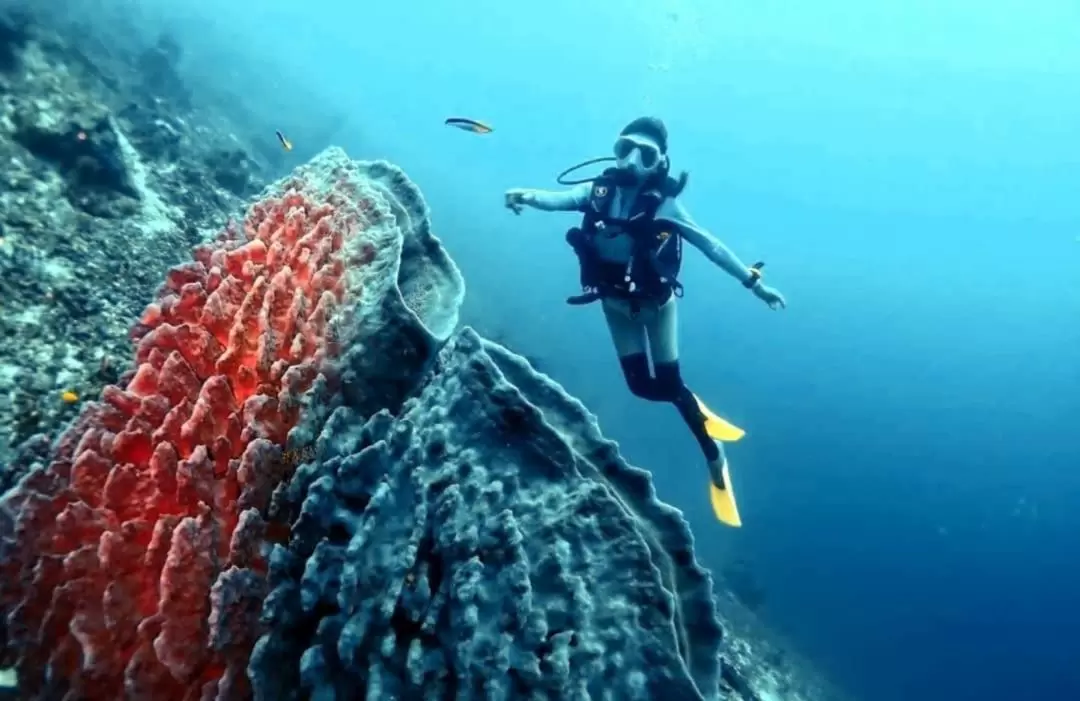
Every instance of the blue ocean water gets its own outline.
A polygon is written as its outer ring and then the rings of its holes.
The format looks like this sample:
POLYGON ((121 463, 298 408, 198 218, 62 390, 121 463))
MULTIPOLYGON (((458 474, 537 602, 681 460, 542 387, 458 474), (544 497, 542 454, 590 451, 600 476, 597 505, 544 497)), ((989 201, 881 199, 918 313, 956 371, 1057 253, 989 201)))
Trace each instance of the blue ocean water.
POLYGON ((403 165, 426 191, 436 228, 469 279, 468 320, 542 361, 543 368, 589 404, 632 462, 652 470, 661 497, 686 511, 708 566, 744 560, 768 595, 760 616, 856 700, 1080 699, 1080 266, 1080 42, 1080 5, 1066 0, 815 2, 668 0, 657 2, 551 0, 541 3, 407 1, 385 3, 192 1, 163 9, 188 43, 191 66, 223 36, 266 80, 243 97, 288 127, 298 153, 321 148, 303 128, 334 112, 347 118, 332 140, 357 157, 387 157, 403 165), (790 309, 775 314, 694 251, 687 255, 680 315, 683 374, 695 392, 749 433, 729 454, 746 527, 724 530, 709 514, 702 459, 672 408, 637 401, 625 390, 599 309, 566 307, 578 276, 563 234, 573 216, 530 211, 517 218, 502 208, 502 193, 509 187, 555 187, 554 174, 585 157, 608 154, 619 127, 643 113, 661 117, 669 124, 673 165, 692 174, 684 201, 695 217, 747 261, 766 259, 768 280, 788 297, 790 309), (451 114, 482 119, 496 128, 485 137, 444 128, 451 114))

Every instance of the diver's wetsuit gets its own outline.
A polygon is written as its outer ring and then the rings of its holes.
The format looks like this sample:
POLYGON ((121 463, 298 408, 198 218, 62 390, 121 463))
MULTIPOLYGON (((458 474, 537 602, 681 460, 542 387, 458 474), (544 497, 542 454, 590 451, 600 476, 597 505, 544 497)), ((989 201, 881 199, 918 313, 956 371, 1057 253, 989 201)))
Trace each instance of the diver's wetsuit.
MULTIPOLYGON (((664 300, 655 302, 642 301, 633 311, 628 300, 610 297, 601 299, 605 316, 628 385, 632 393, 647 400, 669 402, 675 406, 697 440, 707 460, 713 462, 721 458, 721 447, 707 435, 703 416, 694 396, 682 380, 678 358, 676 302, 673 295, 664 300), (654 373, 649 372, 648 351, 652 354, 654 373)), ((677 228, 683 240, 700 250, 713 262, 736 277, 744 276, 746 268, 721 242, 696 224, 675 197, 663 200, 654 219, 667 221, 677 228)), ((562 192, 531 191, 529 205, 547 211, 583 211, 589 204, 593 184, 586 183, 562 192)), ((625 264, 632 254, 633 240, 627 233, 612 233, 609 228, 606 235, 594 239, 596 253, 603 261, 625 264)), ((614 219, 626 219, 637 195, 636 189, 619 186, 612 197, 610 213, 614 219)))

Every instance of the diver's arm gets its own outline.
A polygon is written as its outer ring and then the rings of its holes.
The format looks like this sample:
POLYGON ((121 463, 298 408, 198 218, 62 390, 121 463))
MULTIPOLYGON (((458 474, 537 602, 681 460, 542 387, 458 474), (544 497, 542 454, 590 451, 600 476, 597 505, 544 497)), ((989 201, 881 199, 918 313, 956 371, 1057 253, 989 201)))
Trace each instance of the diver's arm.
POLYGON ((591 183, 584 183, 571 189, 560 191, 550 191, 530 189, 521 191, 517 202, 544 211, 579 211, 587 204, 591 191, 591 183))
POLYGON ((717 238, 694 222, 685 208, 676 199, 668 199, 661 206, 655 218, 666 220, 678 226, 684 239, 703 253, 715 264, 737 280, 745 284, 752 278, 749 268, 726 246, 717 238))

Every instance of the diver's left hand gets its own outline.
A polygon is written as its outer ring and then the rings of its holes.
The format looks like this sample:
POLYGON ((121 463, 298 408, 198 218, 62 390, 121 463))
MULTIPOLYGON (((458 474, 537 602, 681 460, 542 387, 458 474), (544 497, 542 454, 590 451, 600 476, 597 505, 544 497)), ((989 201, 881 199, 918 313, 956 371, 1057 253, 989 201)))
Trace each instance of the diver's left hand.
POLYGON ((753 292, 756 296, 767 304, 773 310, 786 309, 786 301, 782 294, 775 289, 762 284, 759 284, 753 288, 753 292))

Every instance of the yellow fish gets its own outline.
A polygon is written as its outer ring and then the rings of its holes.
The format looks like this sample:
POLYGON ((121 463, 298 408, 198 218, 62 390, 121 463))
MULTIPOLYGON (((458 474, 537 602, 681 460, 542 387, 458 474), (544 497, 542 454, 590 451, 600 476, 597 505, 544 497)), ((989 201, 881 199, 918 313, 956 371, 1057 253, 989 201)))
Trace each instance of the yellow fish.
POLYGON ((76 403, 79 399, 78 394, 72 390, 65 390, 61 395, 62 401, 68 404, 76 403))

